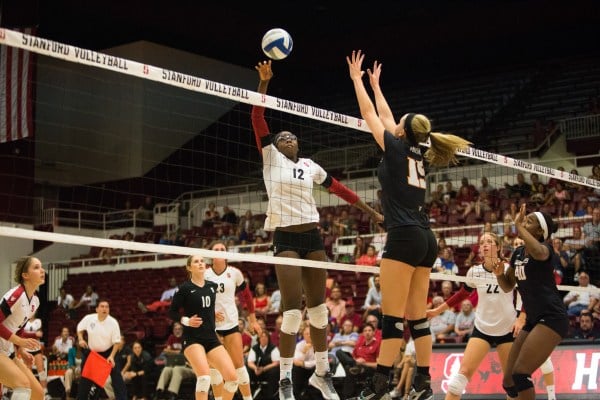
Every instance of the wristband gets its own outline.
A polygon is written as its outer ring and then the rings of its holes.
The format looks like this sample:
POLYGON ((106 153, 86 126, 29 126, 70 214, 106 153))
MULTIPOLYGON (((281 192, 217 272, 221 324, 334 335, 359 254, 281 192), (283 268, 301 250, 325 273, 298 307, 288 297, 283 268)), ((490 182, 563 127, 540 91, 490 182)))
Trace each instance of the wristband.
POLYGON ((182 325, 187 326, 189 326, 190 319, 191 318, 183 316, 185 317, 182 317, 180 321, 182 325))

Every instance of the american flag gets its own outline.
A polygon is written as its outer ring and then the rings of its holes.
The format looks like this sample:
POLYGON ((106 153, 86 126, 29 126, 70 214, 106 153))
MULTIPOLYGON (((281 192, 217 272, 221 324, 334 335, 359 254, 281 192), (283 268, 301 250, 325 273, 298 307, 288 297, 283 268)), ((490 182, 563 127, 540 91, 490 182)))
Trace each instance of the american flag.
MULTIPOLYGON (((8 46, 0 46, 0 143, 21 139, 33 135, 33 114, 32 110, 33 78, 33 54, 27 51, 8 46)), ((29 28, 22 31, 27 34, 33 34, 33 29, 29 28)))

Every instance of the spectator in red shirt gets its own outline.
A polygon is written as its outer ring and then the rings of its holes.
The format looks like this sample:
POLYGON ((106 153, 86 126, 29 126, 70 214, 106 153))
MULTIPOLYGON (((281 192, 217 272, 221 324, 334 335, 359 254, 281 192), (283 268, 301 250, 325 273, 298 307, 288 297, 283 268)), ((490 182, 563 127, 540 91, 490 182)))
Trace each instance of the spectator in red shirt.
POLYGON ((371 245, 369 245, 365 254, 361 255, 356 261, 356 265, 376 266, 377 264, 377 252, 375 246, 371 245))
POLYGON ((339 326, 343 326, 343 324, 346 320, 350 320, 353 324, 353 328, 354 332, 358 332, 362 327, 362 316, 355 311, 354 303, 352 299, 348 299, 345 304, 346 312, 345 314, 339 322, 339 326))
POLYGON ((367 323, 363 326, 363 330, 357 341, 351 356, 347 353, 343 351, 338 351, 336 355, 339 361, 342 365, 347 375, 344 381, 344 386, 342 398, 348 398, 354 395, 356 391, 357 375, 365 375, 369 377, 373 375, 377 366, 377 360, 382 339, 378 339, 375 335, 376 328, 372 325, 367 323))

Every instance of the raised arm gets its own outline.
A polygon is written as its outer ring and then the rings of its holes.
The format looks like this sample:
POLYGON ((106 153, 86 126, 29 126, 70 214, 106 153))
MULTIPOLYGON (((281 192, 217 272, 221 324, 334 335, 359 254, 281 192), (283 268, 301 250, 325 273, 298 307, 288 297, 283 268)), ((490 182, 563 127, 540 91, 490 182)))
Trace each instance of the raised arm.
MULTIPOLYGON (((264 116, 265 107, 260 106, 252 106, 251 119, 256 141, 257 147, 261 153, 264 146, 263 139, 269 136, 269 128, 264 116)), ((257 91, 262 94, 266 94, 269 82, 273 75, 271 67, 271 61, 259 62, 255 68, 259 74, 259 85, 257 91)))
POLYGON ((331 193, 341 198, 356 207, 369 214, 373 221, 377 223, 383 222, 383 216, 371 207, 362 201, 355 192, 335 179, 331 175, 327 174, 327 177, 321 185, 327 189, 331 193))
POLYGON ((373 71, 367 69, 368 74, 371 87, 374 93, 376 107, 378 115, 386 130, 393 132, 396 126, 396 123, 394 119, 393 114, 383 94, 379 84, 380 77, 382 68, 382 64, 375 61, 373 67, 373 71))
POLYGON ((517 229, 517 235, 523 239, 525 243, 526 250, 535 260, 539 260, 541 261, 549 259, 550 253, 548 247, 539 242, 525 227, 526 211, 526 205, 527 204, 523 203, 520 208, 519 212, 515 219, 515 225, 517 229))
POLYGON ((366 121, 373 136, 381 149, 385 150, 384 139, 384 132, 385 128, 379 117, 362 81, 362 77, 364 73, 361 69, 364 58, 364 54, 360 51, 353 51, 351 56, 346 58, 349 68, 350 77, 353 82, 360 110, 362 118, 366 121))

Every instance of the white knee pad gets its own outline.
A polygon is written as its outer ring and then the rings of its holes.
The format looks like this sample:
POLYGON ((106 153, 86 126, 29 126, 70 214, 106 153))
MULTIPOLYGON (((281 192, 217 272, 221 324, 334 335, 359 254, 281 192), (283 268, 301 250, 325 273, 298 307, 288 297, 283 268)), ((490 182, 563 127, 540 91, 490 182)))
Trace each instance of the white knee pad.
POLYGON ((29 388, 24 388, 20 387, 18 388, 14 388, 12 393, 11 400, 30 400, 31 396, 31 389, 29 388))
POLYGON ((298 333, 302 320, 302 315, 300 310, 297 309, 287 310, 287 311, 283 312, 283 319, 282 324, 280 330, 284 333, 290 335, 295 335, 298 333))
POLYGON ((230 393, 234 393, 237 391, 238 385, 237 381, 225 381, 224 385, 224 389, 228 392, 230 393))
POLYGON ((250 383, 250 379, 249 375, 245 366, 236 369, 237 377, 237 381, 238 385, 245 385, 250 383))
POLYGON ((463 394, 468 383, 468 379, 464 375, 460 374, 453 374, 448 385, 448 391, 452 394, 456 396, 460 396, 463 394))
POLYGON ((41 371, 43 372, 39 372, 38 375, 39 381, 47 381, 47 372, 45 371, 41 371))
POLYGON ((325 329, 328 323, 329 310, 326 305, 323 303, 312 308, 308 308, 307 312, 310 324, 314 327, 318 329, 325 329))
POLYGON ((220 385, 222 382, 223 384, 223 378, 219 371, 217 369, 211 368, 210 369, 210 376, 211 384, 214 385, 220 385))
POLYGON ((208 392, 210 387, 210 384, 211 380, 209 375, 203 375, 197 377, 196 385, 195 390, 197 392, 208 392))
POLYGON ((540 366, 540 368, 543 375, 548 374, 553 372, 554 371, 553 364, 550 357, 540 366))

